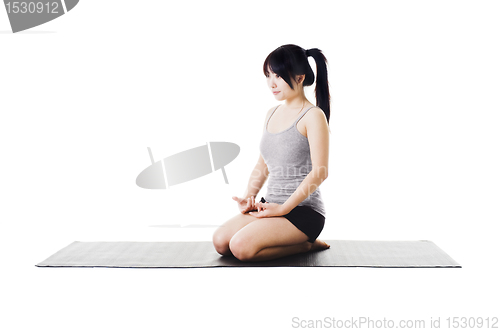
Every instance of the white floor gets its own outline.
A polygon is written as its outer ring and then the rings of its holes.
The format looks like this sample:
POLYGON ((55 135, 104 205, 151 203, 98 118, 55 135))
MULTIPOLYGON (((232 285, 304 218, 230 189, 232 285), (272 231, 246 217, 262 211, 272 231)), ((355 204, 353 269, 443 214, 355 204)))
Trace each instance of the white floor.
MULTIPOLYGON (((250 1, 107 1, 82 1, 66 15, 25 32, 12 35, 6 11, 0 10, 0 163, 0 331, 253 331, 292 331, 308 327, 331 329, 330 323, 362 331, 404 324, 422 330, 470 330, 469 326, 500 327, 498 241, 500 169, 499 38, 499 1, 250 1), (431 240, 462 265, 462 269, 286 268, 134 269, 80 268, 38 268, 34 266, 73 241, 209 241, 214 228, 174 228, 149 226, 190 222, 217 225, 237 212, 231 196, 243 194, 257 156, 266 111, 279 103, 270 92, 261 68, 265 58, 274 48, 290 43, 323 50, 328 60, 332 111, 330 121, 329 179, 321 185, 328 214, 322 239, 381 240, 431 240), (228 185, 220 171, 162 191, 141 189, 135 183, 136 176, 151 163, 148 146, 157 160, 213 141, 229 141, 240 145, 240 155, 226 167, 228 185)), ((305 91, 309 99, 314 101, 314 86, 305 91)))
MULTIPOLYGON (((33 266, 74 240, 199 241, 209 240, 214 229, 208 228, 197 229, 149 227, 113 229, 60 230, 49 237, 50 230, 41 226, 24 230, 24 240, 3 246, 2 287, 3 317, 0 325, 12 327, 8 331, 48 330, 54 331, 190 331, 212 329, 222 331, 291 331, 311 323, 328 329, 335 318, 336 324, 353 324, 361 330, 392 323, 417 324, 423 319, 427 331, 431 327, 430 322, 439 318, 444 331, 449 317, 493 317, 498 314, 498 268, 491 254, 483 256, 465 245, 464 241, 448 242, 443 239, 431 239, 461 264, 464 268, 410 268, 406 269, 358 268, 249 268, 159 269, 67 268, 38 268, 33 266), (9 255, 9 250, 15 250, 17 255, 9 255), (28 243, 35 251, 25 248, 28 243)), ((336 238, 322 233, 324 239, 336 238)), ((482 250, 493 249, 483 245, 482 250)))

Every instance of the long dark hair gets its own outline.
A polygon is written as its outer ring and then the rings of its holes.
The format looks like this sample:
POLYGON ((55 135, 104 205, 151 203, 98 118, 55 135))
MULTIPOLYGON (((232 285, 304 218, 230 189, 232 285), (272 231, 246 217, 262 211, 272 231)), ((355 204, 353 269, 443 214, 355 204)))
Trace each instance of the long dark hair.
POLYGON ((279 47, 268 55, 263 66, 264 75, 269 75, 269 69, 273 72, 282 77, 293 90, 292 79, 295 79, 296 75, 306 75, 302 86, 309 86, 313 84, 315 79, 314 73, 307 59, 311 55, 316 62, 317 70, 317 77, 315 90, 316 100, 316 105, 324 111, 328 123, 330 116, 330 99, 327 72, 327 61, 321 50, 315 48, 306 50, 296 45, 288 44, 279 47))

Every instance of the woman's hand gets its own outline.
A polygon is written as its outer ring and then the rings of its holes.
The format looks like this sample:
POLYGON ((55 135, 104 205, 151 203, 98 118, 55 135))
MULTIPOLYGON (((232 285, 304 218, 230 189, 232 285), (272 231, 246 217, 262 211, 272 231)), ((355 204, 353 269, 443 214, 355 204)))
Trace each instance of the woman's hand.
POLYGON ((258 209, 256 207, 255 204, 255 197, 253 196, 247 199, 243 198, 239 198, 233 195, 232 199, 236 201, 238 203, 238 207, 241 213, 244 214, 250 211, 254 211, 258 209))
POLYGON ((257 212, 249 212, 249 214, 255 217, 260 218, 270 217, 277 216, 282 216, 288 213, 283 209, 283 205, 281 205, 276 203, 272 203, 264 202, 266 203, 258 202, 254 205, 256 206, 257 212))

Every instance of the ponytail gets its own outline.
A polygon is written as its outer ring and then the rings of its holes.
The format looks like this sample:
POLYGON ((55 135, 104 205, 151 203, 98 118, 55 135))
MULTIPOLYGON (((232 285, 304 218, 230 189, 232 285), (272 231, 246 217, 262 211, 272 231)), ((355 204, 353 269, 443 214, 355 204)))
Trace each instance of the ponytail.
POLYGON ((314 48, 306 51, 305 53, 307 57, 310 56, 315 60, 317 69, 317 74, 315 91, 316 99, 316 105, 324 111, 328 123, 329 123, 330 113, 330 100, 329 87, 327 73, 327 61, 321 50, 314 48))

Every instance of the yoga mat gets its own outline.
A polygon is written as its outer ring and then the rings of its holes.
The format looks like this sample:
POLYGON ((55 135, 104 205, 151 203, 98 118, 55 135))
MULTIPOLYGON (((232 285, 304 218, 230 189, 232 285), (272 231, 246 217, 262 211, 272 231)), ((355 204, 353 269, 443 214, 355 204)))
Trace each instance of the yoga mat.
POLYGON ((133 268, 191 268, 216 267, 367 267, 462 267, 431 241, 372 241, 338 240, 325 240, 331 247, 325 250, 297 254, 273 260, 260 262, 241 262, 233 256, 222 256, 216 252, 211 241, 188 242, 74 242, 56 253, 37 265, 39 267, 110 267, 133 268))

